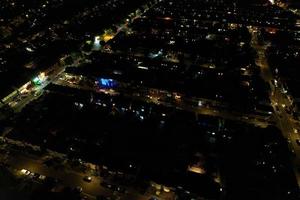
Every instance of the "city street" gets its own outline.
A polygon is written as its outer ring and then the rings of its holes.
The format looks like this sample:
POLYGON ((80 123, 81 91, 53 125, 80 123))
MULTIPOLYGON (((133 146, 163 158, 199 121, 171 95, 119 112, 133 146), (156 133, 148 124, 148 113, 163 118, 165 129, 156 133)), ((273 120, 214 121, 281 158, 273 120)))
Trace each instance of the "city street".
POLYGON ((298 130, 298 126, 293 118, 293 116, 287 113, 285 108, 291 106, 291 102, 288 99, 287 95, 283 93, 282 84, 277 80, 276 85, 271 84, 275 79, 268 64, 267 58, 265 54, 269 44, 259 45, 258 38, 257 27, 255 28, 249 28, 249 30, 252 35, 252 39, 251 44, 253 48, 257 51, 258 57, 256 61, 257 65, 261 68, 261 75, 265 81, 269 83, 271 87, 270 97, 271 99, 272 105, 275 111, 277 126, 280 128, 283 135, 289 143, 290 151, 295 155, 291 159, 293 163, 294 170, 297 180, 300 189, 300 146, 296 142, 297 139, 299 139, 299 133, 293 130, 298 130))
MULTIPOLYGON (((65 163, 58 170, 54 167, 48 167, 43 163, 50 157, 45 157, 43 158, 23 153, 15 153, 11 152, 9 156, 3 156, 2 159, 5 157, 6 158, 5 162, 9 165, 11 169, 19 171, 23 169, 29 170, 31 172, 36 173, 60 180, 59 185, 66 186, 73 188, 78 186, 82 187, 83 191, 83 195, 85 195, 91 199, 96 199, 96 196, 100 196, 113 197, 120 200, 148 200, 154 195, 156 195, 151 192, 151 188, 149 188, 149 191, 144 194, 140 193, 133 188, 126 188, 126 192, 125 194, 114 191, 111 189, 106 188, 101 185, 102 182, 110 183, 109 180, 102 178, 99 176, 95 176, 93 172, 89 170, 86 172, 80 172, 77 170, 73 169, 65 163), (92 182, 85 181, 84 177, 89 176, 92 178, 92 182)), ((172 193, 168 194, 167 192, 166 194, 162 193, 159 199, 166 200, 172 200, 172 193)), ((111 183, 113 185, 115 183, 111 183)))
MULTIPOLYGON (((217 117, 221 117, 225 119, 241 121, 246 123, 250 123, 261 127, 265 127, 272 123, 272 117, 268 118, 262 116, 251 114, 246 114, 230 111, 223 107, 221 103, 207 99, 181 97, 183 95, 177 94, 182 98, 176 99, 175 96, 173 101, 168 100, 169 93, 156 89, 152 88, 140 87, 133 90, 129 87, 124 84, 120 84, 120 86, 112 91, 112 89, 102 89, 100 90, 95 87, 89 86, 82 81, 78 82, 71 82, 67 80, 65 74, 62 74, 59 79, 55 79, 57 80, 52 83, 59 85, 67 87, 96 92, 109 94, 114 93, 118 94, 121 93, 126 97, 146 102, 147 103, 152 103, 169 107, 175 107, 187 111, 196 112, 196 114, 213 116, 217 117), (203 105, 199 105, 199 101, 200 101, 203 105)), ((76 80, 80 80, 80 78, 75 76, 71 76, 76 80)))
MULTIPOLYGON (((27 82, 19 88, 11 93, 5 97, 1 99, 0 108, 1 108, 5 105, 9 105, 16 112, 20 112, 27 104, 36 99, 42 95, 44 91, 44 88, 48 86, 49 84, 53 82, 64 72, 67 65, 63 65, 58 62, 48 69, 47 71, 51 71, 51 75, 47 75, 47 79, 39 86, 32 87, 27 93, 27 94, 22 97, 19 92, 25 89, 31 82, 31 80, 27 82)), ((110 36, 110 39, 113 39, 116 35, 122 31, 127 30, 129 23, 125 20, 126 22, 120 26, 118 30, 110 36)), ((141 16, 151 8, 156 5, 157 1, 153 2, 155 3, 145 6, 148 9, 146 9, 141 13, 137 15, 130 17, 132 22, 141 16)), ((63 60, 68 56, 64 56, 59 60, 63 60)), ((74 61, 74 64, 79 63, 76 61, 74 61)), ((132 13, 137 13, 136 11, 132 13)), ((103 50, 103 47, 100 49, 103 50)))
POLYGON ((62 199, 83 200, 221 200, 226 199, 257 200, 292 200, 300 198, 300 134, 299 105, 300 91, 299 68, 300 54, 299 9, 290 3, 277 0, 254 1, 196 0, 143 0, 121 1, 116 0, 94 1, 79 1, 55 0, 51 2, 5 0, 0 8, 3 14, 0 19, 1 46, 0 55, 1 94, 0 101, 0 166, 15 182, 9 188, 4 175, 0 181, 0 200, 2 200, 2 186, 4 192, 14 191, 27 200, 35 200, 37 194, 48 200, 53 196, 68 195, 62 199))

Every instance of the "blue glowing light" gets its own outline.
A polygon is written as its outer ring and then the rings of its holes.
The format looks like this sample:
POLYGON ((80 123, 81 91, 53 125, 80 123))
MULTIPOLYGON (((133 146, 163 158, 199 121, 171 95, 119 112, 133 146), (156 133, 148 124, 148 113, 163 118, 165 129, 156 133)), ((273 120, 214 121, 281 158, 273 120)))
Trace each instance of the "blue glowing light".
POLYGON ((116 81, 112 79, 101 78, 100 77, 99 82, 100 87, 109 88, 113 88, 117 86, 117 82, 116 81))

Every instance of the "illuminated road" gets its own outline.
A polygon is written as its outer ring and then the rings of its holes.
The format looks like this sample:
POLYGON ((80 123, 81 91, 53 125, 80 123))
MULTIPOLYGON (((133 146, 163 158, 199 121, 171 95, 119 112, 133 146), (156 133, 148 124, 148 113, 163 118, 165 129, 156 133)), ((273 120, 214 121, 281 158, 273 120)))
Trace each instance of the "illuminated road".
MULTIPOLYGON (((29 91, 28 91, 27 95, 20 95, 20 91, 22 91, 25 87, 26 89, 27 84, 30 84, 31 80, 7 96, 1 99, 0 108, 0 110, 3 106, 8 105, 16 112, 20 112, 26 105, 36 99, 43 94, 44 90, 44 88, 52 82, 56 80, 59 75, 65 70, 66 66, 62 65, 59 62, 53 66, 46 71, 50 71, 52 69, 51 75, 48 76, 48 79, 39 86, 33 88, 29 91)), ((147 8, 143 12, 138 15, 137 15, 130 17, 128 16, 132 21, 138 18, 159 2, 155 0, 155 1, 149 3, 143 6, 143 7, 147 8)), ((116 32, 111 35, 111 39, 113 39, 118 33, 127 29, 129 24, 127 21, 126 23, 122 24, 116 32)), ((66 58, 66 56, 65 56, 60 59, 62 59, 66 58)), ((137 11, 132 12, 137 14, 137 11)), ((74 64, 79 62, 74 61, 74 64)))
MULTIPOLYGON (((113 197, 113 199, 124 200, 148 200, 154 195, 151 191, 151 187, 145 194, 142 194, 133 188, 124 187, 128 191, 124 194, 120 193, 104 187, 99 183, 104 182, 117 185, 107 179, 102 178, 98 176, 94 176, 93 173, 88 170, 85 172, 80 172, 71 168, 66 164, 62 164, 63 168, 56 169, 53 167, 47 167, 43 162, 48 159, 46 157, 42 158, 17 152, 10 152, 10 156, 5 156, 1 155, 1 159, 2 163, 5 159, 5 163, 9 164, 11 169, 21 170, 22 169, 26 169, 32 172, 58 179, 62 181, 60 184, 74 188, 78 186, 82 187, 83 191, 83 195, 87 196, 90 199, 96 199, 95 197, 98 195, 102 195, 108 197, 113 197), (85 176, 92 176, 92 181, 88 182, 84 181, 85 176)), ((160 199, 165 200, 170 200, 174 199, 173 193, 163 193, 160 197, 160 199), (166 195, 168 198, 164 198, 166 195)))
POLYGON ((269 44, 259 45, 257 35, 257 28, 249 28, 249 30, 252 35, 252 39, 251 43, 252 47, 256 50, 258 54, 258 59, 257 57, 256 63, 261 69, 261 75, 264 80, 269 83, 271 87, 270 98, 275 111, 275 117, 278 127, 280 128, 283 135, 287 140, 289 144, 290 151, 295 155, 291 158, 293 165, 299 188, 300 188, 300 146, 296 143, 296 139, 300 139, 298 132, 298 127, 295 121, 291 115, 287 113, 286 108, 291 106, 291 103, 287 96, 284 92, 282 85, 279 80, 275 80, 270 68, 265 54, 269 44))
MULTIPOLYGON (((187 102, 198 102, 199 99, 188 100, 183 98, 176 101, 170 102, 166 100, 166 96, 154 97, 149 96, 150 92, 144 88, 139 88, 139 90, 134 93, 126 88, 119 88, 117 92, 122 92, 125 96, 151 103, 160 104, 165 106, 178 107, 176 108, 198 113, 197 114, 220 117, 225 119, 241 121, 264 127, 270 123, 262 117, 255 115, 246 115, 244 114, 231 112, 217 106, 211 107, 192 105, 187 102)), ((40 160, 22 156, 10 158, 10 162, 13 167, 20 169, 25 168, 35 172, 49 176, 58 178, 63 180, 64 184, 69 185, 74 187, 79 185, 83 187, 84 192, 92 195, 96 195, 100 194, 105 195, 112 195, 112 192, 104 188, 100 187, 100 183, 101 179, 98 177, 92 177, 94 178, 92 183, 87 183, 82 180, 84 175, 70 171, 58 171, 44 166, 40 160)), ((278 125, 289 142, 291 151, 294 151, 296 156, 292 160, 294 164, 295 173, 298 181, 298 185, 300 186, 300 176, 299 172, 300 164, 300 146, 296 144, 296 140, 299 136, 294 131, 297 127, 289 114, 288 115, 282 105, 288 106, 287 96, 283 94, 281 89, 272 85, 272 93, 271 98, 274 108, 278 105, 278 110, 275 114, 275 118, 278 125)), ((19 112, 29 103, 43 94, 44 89, 49 83, 53 83, 74 88, 96 91, 95 88, 73 84, 60 80, 59 78, 63 73, 65 66, 56 65, 58 66, 54 66, 54 71, 42 85, 35 88, 29 92, 27 96, 21 97, 19 93, 15 91, 8 97, 3 99, 3 102, 13 108, 15 112, 19 112)), ((267 45, 262 46, 258 45, 257 39, 257 35, 254 30, 250 30, 253 36, 252 45, 257 51, 259 55, 257 63, 261 68, 263 79, 270 83, 274 79, 269 67, 265 56, 265 52, 267 45)), ((138 200, 148 200, 151 196, 144 196, 134 193, 123 198, 125 199, 138 200)), ((117 35, 121 31, 128 28, 127 24, 123 24, 117 32, 113 36, 117 35)), ((204 105, 206 101, 207 101, 202 99, 204 105)), ((18 90, 21 91, 22 87, 18 90)), ((109 93, 111 91, 105 91, 109 93)))
MULTIPOLYGON (((272 120, 258 115, 242 114, 237 112, 229 111, 224 108, 222 108, 214 101, 206 99, 201 99, 202 105, 199 106, 198 103, 199 99, 193 99, 182 97, 177 99, 173 97, 172 101, 168 95, 169 93, 155 89, 142 87, 133 89, 123 84, 117 88, 113 90, 107 90, 103 89, 99 90, 98 88, 85 84, 81 81, 75 82, 71 82, 65 79, 65 74, 62 74, 60 78, 52 83, 63 86, 68 87, 102 93, 113 94, 111 95, 122 93, 125 97, 159 105, 163 105, 169 107, 175 107, 178 109, 194 112, 201 115, 206 115, 224 118, 225 119, 241 121, 253 124, 257 126, 264 127, 268 126, 272 120), (209 104, 213 101, 214 105, 209 104), (206 106, 208 104, 211 106, 206 106)), ((72 76, 76 79, 78 80, 81 79, 77 76, 72 76)))
POLYGON ((66 66, 65 66, 58 63, 54 65, 47 71, 51 70, 52 71, 49 75, 45 81, 43 81, 41 85, 30 87, 29 89, 25 89, 31 84, 33 84, 29 81, 6 97, 2 99, 3 102, 10 107, 16 112, 20 112, 27 104, 36 99, 43 94, 44 88, 57 78, 60 74, 64 72, 66 66), (23 93, 22 92, 22 91, 27 91, 23 93))
MULTIPOLYGON (((88 174, 80 174, 73 171, 66 171, 60 170, 58 171, 44 166, 40 158, 32 158, 28 157, 19 154, 15 156, 9 156, 8 162, 12 167, 16 169, 20 169, 25 168, 33 172, 45 175, 47 176, 61 179, 65 185, 72 186, 72 187, 81 186, 86 194, 94 196, 99 195, 115 196, 112 191, 110 191, 100 186, 101 179, 98 177, 93 177, 92 183, 88 183, 83 181, 83 177, 88 174)), ((1 100, 0 107, 8 106, 13 109, 14 112, 19 112, 28 104, 43 94, 44 90, 50 83, 55 82, 58 78, 64 71, 67 66, 59 64, 59 62, 46 71, 51 71, 46 80, 39 86, 34 86, 22 93, 22 91, 26 88, 31 84, 31 80, 1 100)), ((122 198, 117 198, 115 199, 130 200, 147 200, 151 198, 152 194, 139 195, 137 191, 129 189, 129 194, 122 195, 122 198)), ((128 24, 124 24, 113 36, 114 38, 121 30, 126 29, 128 24)), ((2 133, 4 137, 12 130, 7 128, 7 132, 2 133)), ((76 61, 74 61, 74 64, 79 63, 76 61)), ((66 57, 64 56, 62 59, 66 57)), ((154 6, 155 4, 151 5, 154 6)))
MULTIPOLYGON (((300 10, 298 9, 293 9, 289 7, 288 3, 284 2, 281 0, 280 0, 276 2, 276 5, 281 8, 287 11, 289 11, 295 14, 296 15, 300 16, 300 10)), ((270 0, 273 1, 275 0, 270 0)))

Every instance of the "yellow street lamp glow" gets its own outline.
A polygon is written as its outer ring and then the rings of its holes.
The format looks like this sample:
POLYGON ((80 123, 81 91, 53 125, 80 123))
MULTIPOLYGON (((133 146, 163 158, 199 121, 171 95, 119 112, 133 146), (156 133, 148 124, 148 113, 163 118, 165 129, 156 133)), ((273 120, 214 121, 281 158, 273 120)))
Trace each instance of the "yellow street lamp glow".
POLYGON ((45 72, 41 72, 38 77, 41 81, 45 81, 46 80, 46 76, 45 72))
POLYGON ((106 42, 114 38, 115 37, 111 34, 105 33, 103 36, 103 40, 106 42))
POLYGON ((203 167, 197 166, 189 166, 188 169, 188 171, 198 174, 205 174, 206 173, 205 169, 201 168, 203 167))

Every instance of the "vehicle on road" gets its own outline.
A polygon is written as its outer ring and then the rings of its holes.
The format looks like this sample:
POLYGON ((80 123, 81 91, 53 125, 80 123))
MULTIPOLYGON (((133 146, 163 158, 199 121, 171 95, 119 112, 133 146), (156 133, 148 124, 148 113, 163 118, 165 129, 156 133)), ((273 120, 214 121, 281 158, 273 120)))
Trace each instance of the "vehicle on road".
POLYGON ((22 172, 20 173, 27 176, 30 175, 31 172, 29 170, 23 169, 19 171, 22 172))
POLYGON ((101 185, 106 188, 114 190, 115 188, 115 186, 106 182, 102 182, 101 185))
POLYGON ((83 190, 82 187, 78 186, 74 188, 74 191, 78 193, 82 193, 83 190))
POLYGON ((297 128, 293 128, 294 133, 297 134, 299 131, 297 128))
POLYGON ((34 177, 35 179, 36 174, 33 172, 32 171, 29 175, 29 177, 33 179, 34 177))
POLYGON ((118 186, 115 191, 116 191, 123 194, 127 192, 125 188, 118 186))
POLYGON ((87 182, 91 182, 92 181, 92 177, 88 176, 86 176, 82 179, 87 182))
POLYGON ((40 175, 41 174, 35 173, 34 173, 33 177, 34 179, 38 179, 40 175))
POLYGON ((46 178, 46 176, 42 175, 41 175, 37 178, 41 181, 44 181, 46 178))

